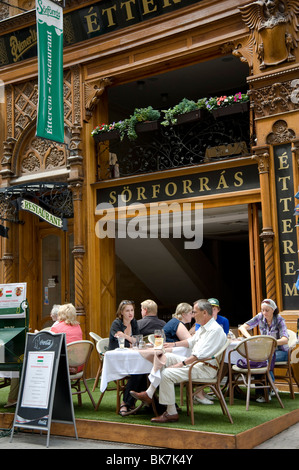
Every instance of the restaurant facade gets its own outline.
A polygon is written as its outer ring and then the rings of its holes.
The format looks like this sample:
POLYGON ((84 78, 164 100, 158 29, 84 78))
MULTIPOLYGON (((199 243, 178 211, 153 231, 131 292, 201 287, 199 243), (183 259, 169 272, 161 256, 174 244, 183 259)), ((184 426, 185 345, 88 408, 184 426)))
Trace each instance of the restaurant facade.
POLYGON ((289 327, 295 331, 299 312, 298 268, 298 241, 299 139, 299 10, 297 2, 288 0, 254 2, 246 0, 159 0, 67 1, 64 10, 63 85, 64 109, 64 144, 36 137, 38 90, 37 41, 34 2, 24 0, 0 5, 0 62, 1 254, 0 283, 27 282, 31 330, 49 326, 52 304, 74 302, 86 340, 90 331, 107 338, 119 301, 132 298, 136 305, 136 318, 140 317, 140 302, 151 297, 159 305, 159 317, 168 320, 179 302, 192 302, 200 298, 217 297, 220 301, 222 314, 229 318, 231 326, 237 326, 259 312, 261 299, 268 297, 275 300, 289 327), (238 94, 250 97, 240 112, 234 104, 219 108, 217 117, 206 106, 184 122, 163 124, 163 111, 172 108, 183 100, 218 97, 218 101, 238 94), (161 116, 148 131, 139 130, 134 140, 104 135, 96 126, 123 121, 138 109, 150 106, 160 111, 161 116), (164 209, 167 219, 160 216, 164 209))

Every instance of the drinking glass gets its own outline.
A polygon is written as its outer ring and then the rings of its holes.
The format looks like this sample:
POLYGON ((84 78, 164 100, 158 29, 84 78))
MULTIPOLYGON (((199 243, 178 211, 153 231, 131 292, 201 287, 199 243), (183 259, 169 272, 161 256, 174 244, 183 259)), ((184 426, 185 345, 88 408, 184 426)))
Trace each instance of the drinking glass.
POLYGON ((125 338, 123 337, 118 337, 118 340, 119 348, 124 349, 125 347, 125 338))
POLYGON ((138 349, 139 345, 140 338, 138 337, 141 335, 132 335, 132 348, 134 349, 138 349))
POLYGON ((156 348, 162 348, 163 344, 163 339, 162 330, 155 330, 154 333, 155 342, 154 345, 156 348))

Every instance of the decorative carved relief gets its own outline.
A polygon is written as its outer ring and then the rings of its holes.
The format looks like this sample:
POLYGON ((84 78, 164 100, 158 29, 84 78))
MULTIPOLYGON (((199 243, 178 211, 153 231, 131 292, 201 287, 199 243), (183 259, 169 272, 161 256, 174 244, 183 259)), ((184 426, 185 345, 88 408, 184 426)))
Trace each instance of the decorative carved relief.
POLYGON ((88 120, 90 119, 92 112, 98 103, 102 94, 107 86, 111 86, 112 82, 110 78, 105 78, 92 82, 85 83, 84 90, 84 99, 86 114, 85 119, 88 120))
POLYGON ((21 165, 21 173, 32 173, 40 170, 40 161, 38 157, 32 152, 28 152, 30 153, 24 158, 23 159, 21 165))
POLYGON ((268 116, 275 114, 288 112, 299 108, 299 103, 292 99, 292 94, 294 90, 292 84, 292 80, 287 82, 279 83, 275 83, 269 86, 263 88, 251 90, 250 93, 252 97, 254 104, 254 110, 256 118, 268 116))
POLYGON ((299 13, 299 7, 298 0, 258 0, 239 8, 241 12, 243 20, 250 30, 250 47, 254 47, 259 62, 259 66, 261 70, 267 67, 287 62, 295 61, 295 57, 294 52, 298 45, 299 37, 299 21, 297 16, 299 13))
POLYGON ((289 142, 296 138, 296 134, 295 133, 292 129, 288 129, 287 122, 283 120, 278 120, 273 124, 272 128, 272 132, 268 134, 266 141, 267 143, 271 145, 284 143, 289 142))
POLYGON ((246 37, 246 38, 235 43, 234 47, 232 49, 232 54, 239 58, 241 62, 249 63, 248 64, 249 68, 252 69, 253 65, 253 58, 254 46, 251 37, 246 37))
MULTIPOLYGON (((42 139, 35 136, 38 94, 37 80, 27 81, 27 82, 6 87, 6 120, 7 138, 4 145, 5 151, 1 163, 1 174, 4 178, 6 174, 18 176, 67 166, 67 155, 68 151, 65 146, 42 139)), ((65 132, 65 141, 69 146, 72 133, 71 130, 75 125, 76 129, 81 121, 81 100, 80 93, 81 89, 80 74, 80 66, 74 66, 64 72, 64 110, 65 132)))

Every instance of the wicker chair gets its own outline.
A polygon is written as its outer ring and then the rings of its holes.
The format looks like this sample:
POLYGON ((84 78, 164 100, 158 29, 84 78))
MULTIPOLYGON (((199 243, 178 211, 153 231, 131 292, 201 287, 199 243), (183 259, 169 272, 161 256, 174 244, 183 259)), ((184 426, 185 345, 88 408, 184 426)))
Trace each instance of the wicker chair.
POLYGON ((86 377, 86 371, 91 354, 94 347, 93 343, 91 341, 81 340, 82 341, 77 341, 67 344, 67 352, 70 374, 71 388, 76 390, 72 394, 78 396, 78 402, 79 406, 82 406, 82 401, 81 394, 87 392, 95 409, 95 405, 96 407, 94 400, 90 391, 87 384, 86 377), (81 381, 83 381, 85 388, 84 390, 81 390, 81 381))
POLYGON ((289 336, 289 340, 288 344, 289 348, 288 353, 288 357, 287 361, 280 362, 276 362, 274 372, 275 379, 276 379, 288 382, 291 398, 295 399, 293 384, 293 379, 299 388, 299 383, 294 375, 293 370, 292 363, 295 363, 295 355, 294 351, 296 344, 297 339, 296 337, 296 333, 291 330, 288 330, 289 336), (281 372, 283 369, 284 373, 281 372))
MULTIPOLYGON (((95 379, 94 385, 92 391, 94 392, 98 384, 100 376, 102 369, 102 356, 99 355, 99 365, 95 379)), ((90 337, 94 340, 95 346, 96 347, 99 341, 103 340, 103 338, 93 332, 89 332, 90 337)), ((107 346, 109 341, 108 339, 107 346)))
POLYGON ((275 387, 270 374, 270 368, 272 359, 277 343, 276 339, 270 336, 264 335, 258 335, 247 338, 242 341, 232 350, 228 353, 229 379, 229 387, 230 405, 234 404, 234 389, 236 386, 240 386, 240 379, 243 379, 243 384, 247 387, 246 402, 246 410, 249 411, 250 391, 251 385, 255 384, 257 388, 264 388, 266 402, 270 400, 267 393, 266 394, 267 389, 273 389, 281 407, 284 408, 284 406, 275 387), (231 354, 236 350, 240 355, 246 359, 247 368, 240 367, 231 363, 231 354), (250 364, 250 361, 257 363, 268 363, 263 367, 255 367, 250 364))
POLYGON ((186 387, 187 399, 187 414, 191 416, 191 422, 194 426, 194 418, 193 397, 201 390, 208 387, 213 391, 219 400, 222 410, 223 414, 226 414, 232 425, 233 421, 225 401, 221 388, 221 383, 222 373, 224 362, 225 356, 225 352, 229 344, 229 340, 227 340, 224 346, 211 358, 207 358, 202 360, 198 360, 192 363, 189 369, 189 379, 188 383, 183 384, 188 386, 186 387), (192 379, 192 370, 195 365, 201 362, 206 362, 211 359, 216 359, 218 367, 217 374, 215 378, 211 379, 192 379))

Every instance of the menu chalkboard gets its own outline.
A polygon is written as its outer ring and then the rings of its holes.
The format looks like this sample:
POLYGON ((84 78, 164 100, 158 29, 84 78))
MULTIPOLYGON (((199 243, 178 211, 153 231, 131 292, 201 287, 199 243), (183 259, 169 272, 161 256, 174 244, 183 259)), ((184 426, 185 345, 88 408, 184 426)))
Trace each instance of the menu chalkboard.
POLYGON ((37 429, 47 431, 47 446, 48 448, 51 422, 54 421, 73 424, 76 438, 78 438, 75 421, 69 374, 68 369, 68 363, 65 334, 54 334, 48 331, 42 331, 36 334, 28 333, 26 339, 24 359, 18 398, 14 420, 11 435, 12 440, 15 427, 22 428, 37 429))

